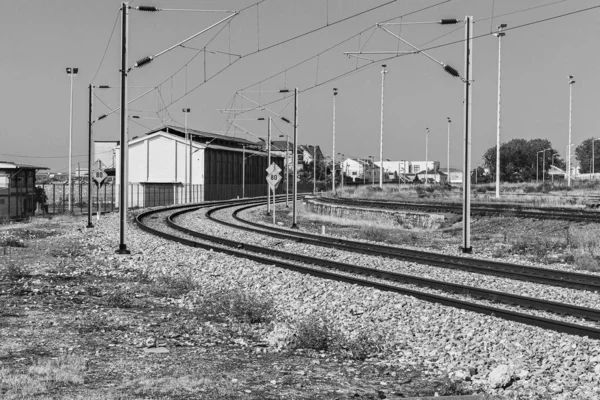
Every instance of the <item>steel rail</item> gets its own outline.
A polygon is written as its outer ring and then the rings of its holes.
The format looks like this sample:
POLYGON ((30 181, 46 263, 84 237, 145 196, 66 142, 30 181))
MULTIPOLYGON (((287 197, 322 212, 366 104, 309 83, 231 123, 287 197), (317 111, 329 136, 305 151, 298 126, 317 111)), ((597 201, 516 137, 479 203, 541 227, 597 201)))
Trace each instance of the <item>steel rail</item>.
MULTIPOLYGON (((486 215, 490 214, 495 215, 505 213, 513 213, 514 217, 526 218, 549 219, 554 219, 585 222, 600 222, 600 213, 596 211, 585 211, 582 209, 572 209, 560 207, 552 207, 538 208, 530 207, 526 205, 509 203, 507 204, 490 204, 472 203, 471 210, 473 214, 486 215)), ((459 213, 463 211, 460 204, 452 203, 430 203, 408 202, 376 201, 360 200, 338 199, 320 197, 319 201, 326 203, 333 203, 351 206, 360 206, 368 208, 399 209, 404 209, 426 211, 459 213)))
MULTIPOLYGON (((250 221, 240 218, 238 213, 252 206, 248 206, 237 209, 233 214, 234 219, 242 223, 258 228, 261 233, 283 239, 302 241, 315 245, 336 248, 341 250, 408 261, 434 266, 508 278, 518 280, 591 291, 600 291, 600 277, 581 273, 553 270, 510 263, 441 254, 381 245, 319 235, 296 231, 291 231, 250 221)), ((217 222, 228 226, 256 232, 255 229, 212 218, 217 222)))
MULTIPOLYGON (((265 258, 245 251, 235 250, 230 247, 249 249, 248 245, 243 243, 231 241, 227 239, 212 237, 208 240, 218 241, 218 243, 204 243, 170 234, 150 227, 144 224, 143 220, 153 214, 171 210, 180 210, 168 216, 165 221, 188 212, 194 211, 205 206, 190 207, 186 210, 181 210, 185 205, 147 211, 136 217, 136 222, 140 229, 163 238, 193 247, 222 252, 226 254, 251 260, 267 265, 271 265, 331 280, 345 282, 411 296, 422 300, 488 315, 495 316, 504 319, 559 332, 588 337, 595 339, 600 339, 600 329, 596 328, 538 316, 525 314, 500 308, 484 305, 396 286, 384 283, 363 279, 299 265, 271 258, 265 258), (228 248, 218 244, 227 244, 228 248)), ((347 266, 353 268, 356 266, 347 266)))

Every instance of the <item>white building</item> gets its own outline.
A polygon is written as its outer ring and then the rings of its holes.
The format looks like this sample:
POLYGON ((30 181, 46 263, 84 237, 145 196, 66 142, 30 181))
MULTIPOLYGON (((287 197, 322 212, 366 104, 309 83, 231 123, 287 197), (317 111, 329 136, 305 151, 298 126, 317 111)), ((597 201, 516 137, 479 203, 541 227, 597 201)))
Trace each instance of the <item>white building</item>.
MULTIPOLYGON (((267 156, 262 144, 243 139, 189 129, 187 131, 192 135, 191 164, 189 159, 190 147, 186 142, 184 129, 172 126, 166 126, 129 141, 129 165, 128 180, 131 185, 129 199, 131 206, 147 207, 157 205, 181 203, 189 191, 189 184, 193 185, 193 201, 228 199, 243 195, 247 197, 266 195, 266 180, 267 156), (150 196, 161 199, 149 201, 150 196), (245 185, 242 193, 242 181, 245 185)), ((120 183, 120 157, 116 157, 116 184, 120 183)), ((283 169, 283 159, 279 157, 271 158, 283 169)), ((121 146, 116 149, 118 155, 121 146)))

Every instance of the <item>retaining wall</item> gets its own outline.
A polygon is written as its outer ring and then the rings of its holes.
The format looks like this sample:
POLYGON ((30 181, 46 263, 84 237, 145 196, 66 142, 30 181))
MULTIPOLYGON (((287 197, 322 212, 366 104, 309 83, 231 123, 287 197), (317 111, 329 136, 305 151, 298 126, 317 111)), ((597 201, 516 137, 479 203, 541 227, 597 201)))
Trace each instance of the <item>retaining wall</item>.
POLYGON ((391 226, 400 227, 408 229, 438 229, 444 221, 444 216, 439 214, 432 214, 410 211, 387 210, 383 209, 352 207, 348 206, 322 203, 315 199, 306 199, 306 209, 317 214, 353 220, 370 221, 385 226, 391 226))

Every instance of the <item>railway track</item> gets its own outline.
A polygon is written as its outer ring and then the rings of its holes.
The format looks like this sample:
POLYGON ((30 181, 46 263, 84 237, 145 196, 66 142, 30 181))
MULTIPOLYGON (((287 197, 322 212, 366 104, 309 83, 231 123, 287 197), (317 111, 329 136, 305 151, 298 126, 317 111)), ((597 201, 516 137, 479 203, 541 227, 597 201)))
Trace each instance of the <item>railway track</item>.
MULTIPOLYGON (((535 208, 522 204, 510 203, 500 204, 471 202, 471 213, 475 215, 497 215, 506 213, 510 213, 514 216, 522 218, 549 219, 555 219, 582 222, 600 222, 600 212, 596 211, 587 211, 583 209, 577 209, 562 207, 553 207, 535 208)), ((326 203, 351 206, 355 207, 376 208, 392 210, 408 210, 428 212, 449 213, 462 214, 462 204, 456 203, 405 202, 387 201, 355 200, 324 197, 318 197, 319 201, 326 203)))
MULTIPOLYGON (((502 277, 518 280, 583 290, 600 291, 600 277, 588 274, 553 270, 510 263, 456 256, 375 244, 318 235, 296 231, 291 231, 246 220, 240 217, 239 213, 254 206, 250 205, 237 209, 233 214, 233 219, 245 225, 239 225, 211 218, 215 221, 234 228, 261 233, 278 238, 299 241, 314 245, 332 247, 340 250, 401 260, 439 267, 502 277)), ((211 211, 209 215, 215 213, 216 209, 211 211)))
POLYGON ((213 203, 190 207, 180 206, 157 210, 148 211, 139 215, 136 221, 143 230, 167 239, 195 247, 215 250, 238 257, 250 259, 260 263, 276 266, 329 279, 361 285, 412 296, 428 301, 477 312, 561 332, 600 339, 600 329, 594 327, 522 313, 506 309, 407 288, 392 284, 396 282, 428 287, 483 299, 547 311, 560 314, 600 321, 600 310, 533 298, 455 284, 370 268, 279 251, 206 234, 188 229, 177 224, 175 220, 183 215, 204 208, 210 208, 209 213, 213 212, 214 208, 220 209, 242 204, 249 206, 260 204, 252 201, 232 202, 213 203), (143 222, 159 212, 169 214, 164 220, 165 225, 179 233, 174 234, 150 227, 143 222), (362 278, 368 275, 371 279, 362 278))

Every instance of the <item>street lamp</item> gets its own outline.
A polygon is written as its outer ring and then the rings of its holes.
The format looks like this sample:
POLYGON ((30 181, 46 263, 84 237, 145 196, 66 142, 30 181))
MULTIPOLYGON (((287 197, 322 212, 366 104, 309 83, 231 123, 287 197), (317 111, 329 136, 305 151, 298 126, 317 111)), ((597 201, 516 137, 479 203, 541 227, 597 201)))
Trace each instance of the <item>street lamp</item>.
POLYGON ((383 189, 383 138, 384 116, 384 90, 385 76, 388 72, 386 69, 386 64, 383 64, 381 73, 382 75, 381 103, 381 112, 380 147, 380 160, 381 166, 379 176, 380 174, 380 180, 379 185, 380 189, 383 189))
POLYGON ((425 167, 425 183, 428 183, 428 140, 429 128, 426 128, 425 135, 425 156, 426 160, 425 167))
MULTIPOLYGON (((335 155, 335 127, 336 105, 336 97, 338 93, 338 89, 337 88, 333 88, 333 133, 332 135, 333 139, 333 143, 332 154, 335 155)), ((333 163, 332 178, 332 191, 335 195, 335 173, 336 171, 335 166, 335 162, 333 163)))
POLYGON ((543 152, 545 150, 541 150, 536 152, 536 184, 540 183, 539 182, 539 177, 538 179, 539 173, 539 153, 543 152))
POLYGON ((73 113, 73 79, 78 73, 78 68, 74 67, 67 67, 66 70, 67 75, 70 77, 70 101, 69 140, 69 155, 68 178, 69 195, 68 198, 68 209, 69 213, 72 213, 72 176, 71 178, 72 170, 72 135, 73 113))
MULTIPOLYGON (((556 153, 552 153, 551 164, 553 168, 554 166, 554 158, 556 155, 556 153)), ((554 172, 551 177, 552 181, 552 185, 553 184, 554 178, 554 172)))
MULTIPOLYGON (((185 184, 188 184, 188 173, 187 173, 189 167, 189 197, 189 202, 192 202, 192 157, 192 139, 191 135, 188 135, 187 127, 188 125, 188 115, 191 111, 190 108, 183 108, 182 111, 184 114, 184 122, 185 138, 186 148, 188 145, 188 139, 189 141, 189 166, 188 168, 188 153, 186 153, 185 160, 185 167, 184 165, 185 173, 185 184)), ((184 184, 184 193, 186 192, 184 184)))
POLYGON ((497 131, 496 166, 496 198, 500 198, 500 125, 501 121, 500 117, 501 81, 501 48, 502 38, 506 34, 501 30, 507 27, 507 24, 502 24, 498 26, 498 32, 493 35, 498 38, 499 42, 498 53, 498 90, 497 113, 497 131))
MULTIPOLYGON (((568 146, 571 146, 572 128, 572 89, 575 82, 573 75, 569 75, 569 127, 568 146)), ((567 165, 568 163, 568 186, 571 186, 571 155, 569 150, 567 165)))

